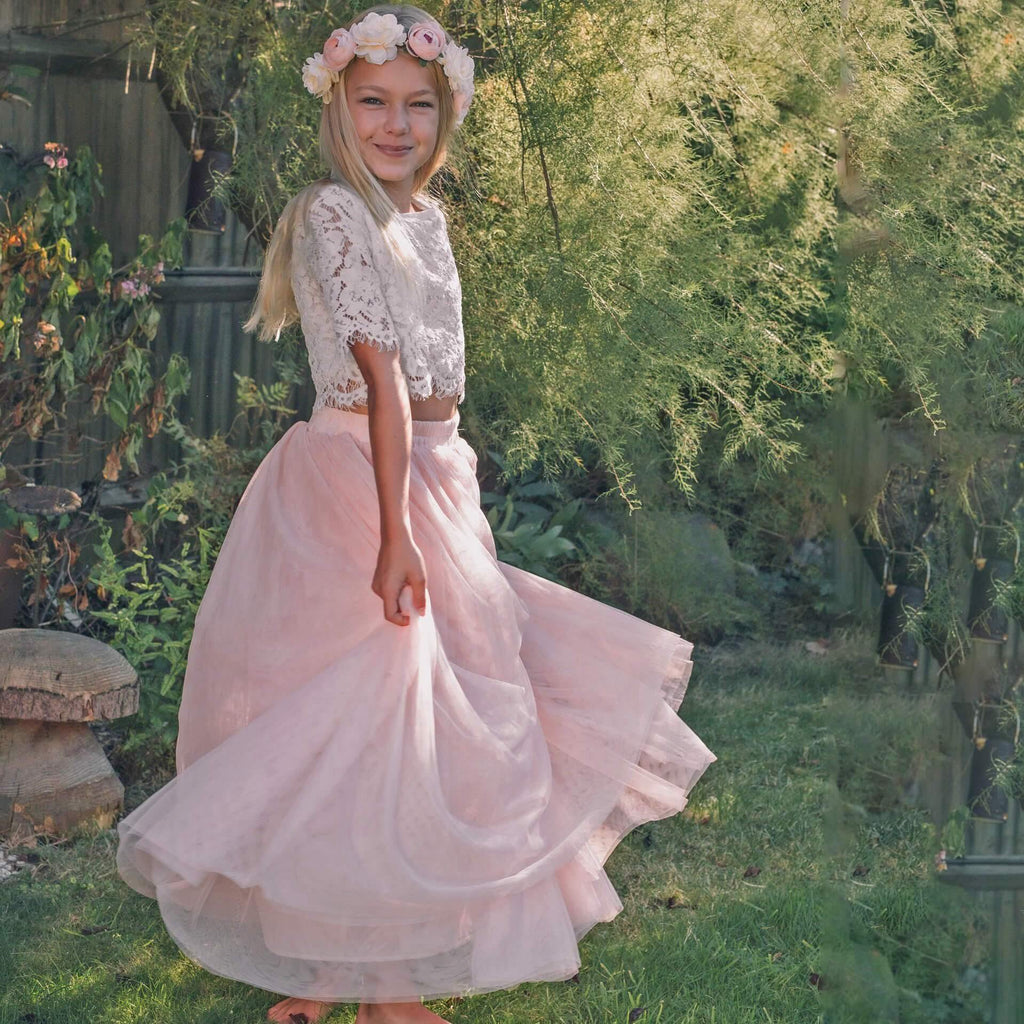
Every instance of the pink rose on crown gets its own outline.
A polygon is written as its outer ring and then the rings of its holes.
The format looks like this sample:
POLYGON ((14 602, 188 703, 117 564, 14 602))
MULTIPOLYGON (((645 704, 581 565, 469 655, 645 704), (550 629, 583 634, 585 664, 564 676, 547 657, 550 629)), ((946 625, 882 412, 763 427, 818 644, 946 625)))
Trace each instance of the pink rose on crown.
POLYGON ((355 55, 355 42, 348 30, 341 28, 334 31, 325 43, 323 49, 323 62, 327 68, 333 71, 339 71, 346 67, 355 55))
POLYGON ((389 13, 382 15, 372 11, 350 29, 355 45, 355 55, 362 57, 372 64, 382 64, 397 57, 397 47, 406 41, 406 30, 399 24, 395 15, 389 13))
POLYGON ((418 22, 409 29, 405 46, 409 52, 421 60, 428 61, 435 59, 442 51, 445 45, 445 33, 436 23, 426 22, 418 22))

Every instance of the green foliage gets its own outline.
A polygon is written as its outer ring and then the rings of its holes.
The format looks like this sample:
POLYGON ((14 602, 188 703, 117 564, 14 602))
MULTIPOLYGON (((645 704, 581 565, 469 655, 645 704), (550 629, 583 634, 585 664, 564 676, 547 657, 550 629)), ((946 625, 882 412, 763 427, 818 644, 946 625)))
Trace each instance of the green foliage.
MULTIPOLYGON (((18 103, 30 108, 31 103, 26 92, 19 84, 15 84, 17 79, 32 77, 39 77, 41 70, 33 66, 17 64, 9 64, 0 68, 0 102, 7 102, 18 103)), ((0 195, 5 190, 0 186, 0 195)))
MULTIPOLYGON (((549 579, 558 580, 554 569, 560 564, 578 558, 580 553, 576 543, 562 534, 566 526, 581 526, 582 502, 578 499, 567 501, 564 488, 554 482, 541 479, 538 468, 534 468, 510 481, 504 493, 484 491, 481 495, 482 506, 486 509, 499 557, 504 561, 549 579)), ((497 452, 491 451, 487 454, 504 473, 507 465, 497 452)))
POLYGON ((1024 274, 1016 254, 1024 222, 1024 149, 1020 119, 1024 86, 1019 70, 1024 13, 1019 6, 998 4, 893 6, 879 1, 858 6, 843 35, 846 58, 855 84, 843 99, 841 113, 852 140, 843 221, 844 287, 838 343, 851 370, 850 388, 886 397, 895 411, 921 419, 934 428, 1021 430, 1019 385, 1006 387, 1021 369, 1020 345, 998 346, 997 337, 1008 339, 1024 301, 1024 274), (997 346, 1003 363, 991 359, 997 346))
POLYGON ((140 689, 139 712, 131 719, 124 745, 127 751, 148 743, 153 736, 167 744, 177 735, 177 716, 195 615, 208 582, 219 541, 214 532, 200 527, 197 531, 199 543, 195 550, 187 540, 173 559, 157 562, 153 555, 139 548, 128 552, 129 560, 119 557, 110 544, 111 527, 102 525, 98 542, 94 545, 91 578, 109 604, 106 609, 92 611, 93 618, 108 625, 109 632, 105 639, 133 665, 139 676, 140 689))
POLYGON ((947 819, 943 827, 941 835, 942 846, 948 858, 965 856, 967 849, 967 834, 971 817, 970 810, 966 803, 954 809, 947 819))
POLYGON ((832 220, 827 163, 809 146, 801 153, 778 124, 772 93, 788 83, 798 64, 790 55, 770 83, 753 81, 761 68, 750 64, 765 43, 737 11, 734 25, 703 8, 659 6, 652 22, 633 9, 603 3, 572 19, 563 5, 544 3, 518 11, 493 29, 492 42, 501 52, 497 71, 481 85, 481 103, 468 140, 474 162, 456 214, 475 376, 470 400, 489 442, 500 437, 515 463, 540 457, 553 474, 578 472, 579 462, 605 466, 610 487, 634 505, 648 498, 634 487, 639 440, 656 437, 664 451, 666 476, 691 498, 702 440, 710 430, 722 430, 726 462, 747 451, 768 469, 779 468, 799 453, 790 436, 796 423, 782 399, 796 391, 823 398, 829 364, 816 355, 826 344, 832 220), (762 195, 753 190, 742 165, 757 160, 769 185, 762 195))

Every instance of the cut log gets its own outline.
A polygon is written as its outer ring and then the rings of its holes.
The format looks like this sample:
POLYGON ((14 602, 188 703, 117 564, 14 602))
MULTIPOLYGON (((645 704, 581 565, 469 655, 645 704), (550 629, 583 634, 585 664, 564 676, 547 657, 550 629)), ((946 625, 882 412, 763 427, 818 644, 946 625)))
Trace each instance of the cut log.
POLYGON ((0 720, 0 832, 15 840, 42 833, 60 835, 87 820, 96 822, 101 828, 109 828, 123 803, 123 786, 112 769, 98 741, 87 724, 0 720))
POLYGON ((88 820, 108 829, 123 804, 123 788, 87 721, 118 718, 138 710, 138 675, 123 656, 99 640, 68 632, 39 629, 0 629, 0 833, 16 840, 38 832, 59 835, 88 820))
POLYGON ((25 485, 11 488, 3 493, 3 497, 12 508, 22 513, 49 516, 55 516, 78 509, 81 505, 81 497, 76 493, 66 488, 46 485, 25 485))
POLYGON ((137 672, 122 655, 101 641, 74 633, 42 629, 0 629, 0 718, 58 722, 114 719, 134 713, 138 707, 137 672))

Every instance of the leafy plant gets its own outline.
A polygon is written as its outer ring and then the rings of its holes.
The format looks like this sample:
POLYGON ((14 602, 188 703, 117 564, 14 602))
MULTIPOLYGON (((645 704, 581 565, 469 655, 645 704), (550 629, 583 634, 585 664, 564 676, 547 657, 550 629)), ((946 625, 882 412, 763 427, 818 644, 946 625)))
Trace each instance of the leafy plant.
MULTIPOLYGON (((541 479, 539 469, 535 467, 522 475, 511 478, 504 493, 487 491, 481 493, 481 501, 492 529, 499 557, 504 561, 549 579, 557 579, 553 567, 579 557, 579 550, 573 541, 562 535, 565 528, 580 517, 582 506, 581 499, 566 501, 564 488, 556 482, 541 479)), ((489 450, 488 454, 502 472, 506 471, 506 463, 497 452, 489 450)))
POLYGON ((177 556, 158 562, 154 555, 140 548, 131 549, 128 561, 120 558, 111 545, 112 527, 100 523, 100 538, 94 546, 94 560, 90 574, 98 598, 108 604, 105 609, 94 609, 91 617, 110 626, 106 640, 126 657, 140 675, 140 701, 138 715, 130 721, 124 747, 127 751, 143 744, 151 733, 167 743, 177 735, 177 716, 196 612, 207 586, 220 540, 215 531, 197 527, 197 545, 185 540, 177 556))
POLYGON ((103 477, 116 481, 124 461, 135 471, 143 437, 152 437, 159 431, 170 403, 189 388, 189 369, 182 357, 173 354, 161 374, 153 365, 152 345, 160 321, 152 289, 163 280, 164 266, 180 264, 185 221, 173 221, 159 241, 142 234, 136 254, 125 265, 114 268, 110 247, 90 222, 95 195, 102 194, 100 169, 87 146, 80 147, 71 157, 59 143, 47 143, 43 152, 22 159, 11 148, 0 149, 0 174, 7 185, 0 204, 0 459, 19 434, 35 440, 60 430, 68 401, 89 396, 92 414, 106 416, 120 433, 106 454, 103 477))
POLYGON ((19 103, 30 108, 31 103, 25 90, 13 81, 19 78, 38 77, 41 71, 37 68, 29 65, 10 64, 0 68, 0 102, 6 102, 19 103))

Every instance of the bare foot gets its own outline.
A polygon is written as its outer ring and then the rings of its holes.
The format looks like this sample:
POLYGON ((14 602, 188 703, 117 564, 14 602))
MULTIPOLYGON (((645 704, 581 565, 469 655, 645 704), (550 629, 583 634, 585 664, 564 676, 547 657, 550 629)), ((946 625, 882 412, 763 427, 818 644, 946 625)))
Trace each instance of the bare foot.
POLYGON ((450 1024, 450 1022, 433 1013, 419 1003, 382 1003, 378 1004, 361 1004, 358 1009, 355 1024, 450 1024))
POLYGON ((312 1024, 325 1018, 336 1004, 323 1002, 300 998, 289 997, 272 1006, 268 1012, 266 1019, 284 1024, 312 1024))

